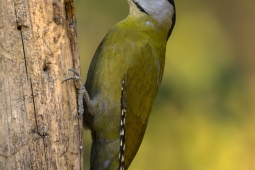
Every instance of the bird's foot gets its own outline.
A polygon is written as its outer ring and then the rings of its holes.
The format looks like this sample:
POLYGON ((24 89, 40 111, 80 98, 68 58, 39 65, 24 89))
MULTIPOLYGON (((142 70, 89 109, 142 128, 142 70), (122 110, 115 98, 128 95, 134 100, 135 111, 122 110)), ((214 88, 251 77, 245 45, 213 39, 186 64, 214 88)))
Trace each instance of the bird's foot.
POLYGON ((84 112, 83 97, 84 96, 86 102, 89 110, 90 110, 91 105, 91 101, 89 96, 86 90, 81 81, 81 78, 78 72, 75 70, 71 68, 72 69, 68 69, 74 73, 74 76, 67 78, 66 79, 62 81, 62 83, 69 80, 74 80, 76 88, 78 89, 78 114, 79 112, 78 118, 81 118, 84 112))

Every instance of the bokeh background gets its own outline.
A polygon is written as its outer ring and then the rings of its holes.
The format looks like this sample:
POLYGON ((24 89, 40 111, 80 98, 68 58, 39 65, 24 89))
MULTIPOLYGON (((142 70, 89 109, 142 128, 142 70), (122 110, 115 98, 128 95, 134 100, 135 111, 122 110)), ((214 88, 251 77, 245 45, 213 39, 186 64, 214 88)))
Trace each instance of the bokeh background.
MULTIPOLYGON (((154 105, 144 140, 137 155, 129 169, 134 170, 237 170, 255 170, 255 61, 255 0, 216 0, 212 1, 196 0, 176 0, 177 20, 175 28, 167 46, 165 71, 161 87, 154 105)), ((128 12, 128 6, 126 0, 76 0, 80 54, 83 82, 85 82, 88 68, 92 57, 98 45, 106 33, 113 25, 127 16, 128 12)), ((84 160, 85 169, 89 169, 89 158, 91 137, 89 131, 85 131, 84 144, 85 151, 84 160)))

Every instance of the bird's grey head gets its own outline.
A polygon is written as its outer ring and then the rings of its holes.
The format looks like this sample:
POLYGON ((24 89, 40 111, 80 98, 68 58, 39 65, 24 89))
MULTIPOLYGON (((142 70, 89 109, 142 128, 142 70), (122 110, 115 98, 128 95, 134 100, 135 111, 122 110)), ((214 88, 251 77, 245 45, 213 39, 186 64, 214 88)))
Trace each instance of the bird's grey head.
POLYGON ((159 22, 165 25, 170 25, 169 35, 168 38, 170 36, 173 28, 175 24, 176 16, 175 5, 174 0, 128 0, 128 1, 130 8, 130 13, 143 13, 149 15, 154 18, 159 22))

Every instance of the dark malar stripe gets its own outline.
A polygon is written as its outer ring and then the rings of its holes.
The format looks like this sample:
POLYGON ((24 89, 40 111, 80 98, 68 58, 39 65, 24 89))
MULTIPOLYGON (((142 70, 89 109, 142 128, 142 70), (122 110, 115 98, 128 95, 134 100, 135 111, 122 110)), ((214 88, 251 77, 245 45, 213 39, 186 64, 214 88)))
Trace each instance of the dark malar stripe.
POLYGON ((132 1, 141 12, 148 14, 139 4, 140 3, 133 1, 135 0, 132 0, 132 1))

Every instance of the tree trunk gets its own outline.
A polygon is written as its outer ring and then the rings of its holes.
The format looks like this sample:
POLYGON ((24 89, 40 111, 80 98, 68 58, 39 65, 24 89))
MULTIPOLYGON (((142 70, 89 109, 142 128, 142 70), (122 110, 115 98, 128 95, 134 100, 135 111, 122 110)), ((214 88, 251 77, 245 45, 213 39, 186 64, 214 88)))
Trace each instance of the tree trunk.
POLYGON ((79 71, 79 58, 77 41, 76 22, 74 4, 73 0, 45 0, 41 1, 31 0, 0 0, 0 170, 16 170, 21 169, 25 170, 34 169, 42 170, 57 169, 63 170, 68 169, 82 169, 83 164, 82 143, 82 120, 77 119, 77 110, 76 91, 73 81, 62 83, 62 80, 72 75, 67 68, 73 68, 79 71))

